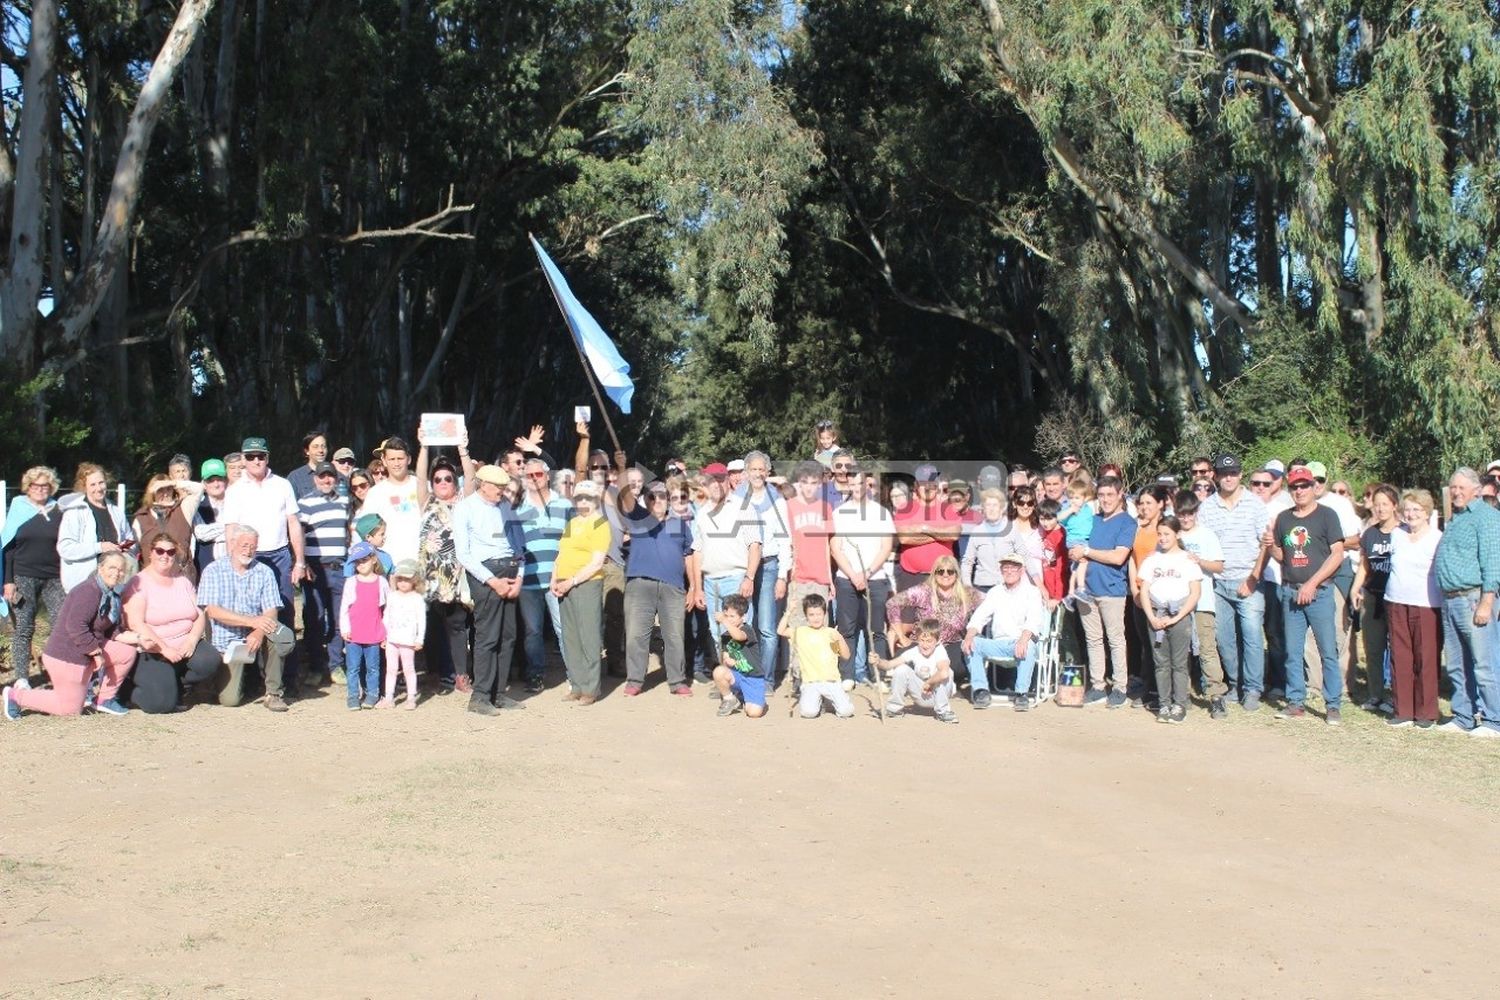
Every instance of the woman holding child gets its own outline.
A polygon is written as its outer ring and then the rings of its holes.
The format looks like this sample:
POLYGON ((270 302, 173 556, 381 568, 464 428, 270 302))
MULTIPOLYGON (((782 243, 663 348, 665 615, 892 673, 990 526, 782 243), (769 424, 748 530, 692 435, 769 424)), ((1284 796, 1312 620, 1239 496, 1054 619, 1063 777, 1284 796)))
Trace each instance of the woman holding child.
POLYGON ((962 585, 958 579, 959 567, 957 560, 950 554, 937 559, 927 580, 893 595, 886 607, 888 631, 893 634, 892 650, 899 651, 913 644, 912 626, 923 620, 934 619, 939 623, 939 641, 945 648, 950 665, 965 662, 962 647, 966 626, 971 613, 983 598, 973 587, 962 585))

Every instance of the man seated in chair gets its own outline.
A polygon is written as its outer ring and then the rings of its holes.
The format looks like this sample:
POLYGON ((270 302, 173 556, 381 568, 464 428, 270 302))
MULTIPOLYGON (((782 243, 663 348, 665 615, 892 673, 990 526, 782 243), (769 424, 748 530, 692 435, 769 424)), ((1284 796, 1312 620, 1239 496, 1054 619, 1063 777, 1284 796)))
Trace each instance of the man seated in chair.
POLYGON ((1014 709, 1025 712, 1032 706, 1029 692, 1038 652, 1038 641, 1046 626, 1047 614, 1042 593, 1025 577, 1023 556, 1013 552, 999 558, 1001 585, 992 588, 971 614, 962 647, 970 677, 972 705, 976 709, 986 709, 992 701, 986 664, 988 659, 1010 659, 1015 661, 1016 673, 1014 709))

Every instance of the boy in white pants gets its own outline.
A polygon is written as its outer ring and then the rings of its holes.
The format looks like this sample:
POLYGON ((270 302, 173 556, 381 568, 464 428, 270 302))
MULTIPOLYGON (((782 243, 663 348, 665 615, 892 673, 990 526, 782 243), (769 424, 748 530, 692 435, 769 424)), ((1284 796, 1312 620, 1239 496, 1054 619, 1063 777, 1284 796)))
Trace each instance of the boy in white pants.
POLYGON ((956 689, 946 651, 940 642, 941 624, 935 619, 926 619, 918 623, 916 630, 917 643, 894 658, 880 662, 881 668, 892 670, 890 699, 886 707, 887 716, 898 717, 905 712, 905 698, 909 696, 919 706, 933 708, 936 719, 947 724, 956 724, 958 720, 950 706, 950 699, 956 689))
POLYGON ((777 633, 790 641, 800 677, 799 710, 803 718, 812 719, 820 716, 825 699, 831 704, 836 715, 841 718, 851 718, 854 713, 853 701, 842 688, 838 665, 840 658, 848 659, 851 651, 841 634, 827 625, 827 602, 823 596, 815 593, 806 595, 802 602, 802 610, 808 624, 793 628, 790 624, 791 608, 784 614, 777 633))

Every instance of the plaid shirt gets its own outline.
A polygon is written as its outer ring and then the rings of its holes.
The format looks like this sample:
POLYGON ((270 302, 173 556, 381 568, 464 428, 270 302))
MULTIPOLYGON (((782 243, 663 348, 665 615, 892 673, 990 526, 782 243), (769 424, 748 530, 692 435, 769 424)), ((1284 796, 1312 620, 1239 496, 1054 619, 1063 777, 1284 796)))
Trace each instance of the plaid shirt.
POLYGON ((1465 508, 1456 508, 1445 529, 1436 553, 1435 568, 1438 587, 1445 592, 1479 587, 1484 593, 1496 593, 1500 588, 1500 513, 1475 496, 1465 508))
MULTIPOLYGON (((245 573, 237 573, 229 556, 214 561, 205 569, 197 590, 197 604, 201 607, 217 606, 240 615, 257 616, 266 611, 281 608, 281 598, 275 577, 270 567, 255 561, 245 573)), ((250 628, 225 625, 210 617, 211 642, 222 654, 232 642, 243 639, 249 634, 250 628)))

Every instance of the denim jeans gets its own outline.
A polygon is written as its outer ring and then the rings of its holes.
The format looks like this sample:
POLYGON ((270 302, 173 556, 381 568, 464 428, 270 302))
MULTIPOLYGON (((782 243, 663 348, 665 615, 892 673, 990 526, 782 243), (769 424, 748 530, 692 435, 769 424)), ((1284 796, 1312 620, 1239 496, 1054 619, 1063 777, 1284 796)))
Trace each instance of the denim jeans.
MULTIPOLYGON (((1015 658, 1016 639, 975 637, 973 651, 967 658, 967 667, 969 671, 971 690, 978 690, 981 686, 988 688, 988 677, 984 661, 989 658, 1015 658), (978 678, 984 678, 986 682, 983 686, 977 682, 978 678)), ((1040 639, 1033 636, 1028 642, 1024 657, 1017 659, 1015 691, 1024 694, 1030 692, 1032 676, 1036 662, 1040 639)))
POLYGON ((780 562, 776 557, 762 561, 758 571, 752 611, 757 623, 762 670, 769 689, 774 691, 779 644, 777 629, 780 616, 780 605, 775 596, 775 586, 780 562))
POLYGON ((526 678, 528 682, 542 681, 545 671, 545 654, 544 631, 547 616, 550 616, 559 651, 562 645, 561 613, 557 599, 548 588, 528 589, 523 587, 519 596, 520 613, 524 630, 524 648, 526 663, 526 678))
MULTIPOLYGON (((279 622, 295 633, 295 592, 291 580, 293 561, 291 549, 286 545, 278 549, 257 553, 256 559, 270 568, 275 578, 282 603, 277 614, 279 622)), ((286 691, 295 694, 297 689, 299 660, 298 651, 295 644, 282 661, 282 682, 286 691)))
POLYGON ((1332 584, 1326 582, 1318 587, 1314 600, 1306 605, 1298 605, 1295 598, 1300 587, 1282 584, 1279 589, 1286 651, 1286 693, 1289 704, 1302 705, 1306 695, 1306 677, 1303 663, 1305 639, 1310 628, 1313 633, 1321 663, 1325 705, 1332 710, 1341 707, 1342 677, 1337 648, 1336 608, 1332 584))
POLYGON ((694 676, 707 679, 716 663, 708 663, 709 660, 716 657, 716 647, 712 633, 712 622, 706 609, 694 609, 684 612, 683 642, 686 668, 694 676))
POLYGON ((348 707, 353 708, 361 704, 361 689, 363 685, 364 703, 373 705, 379 699, 380 681, 381 649, 379 644, 363 644, 350 642, 345 646, 346 660, 346 690, 348 707))
POLYGON ((339 626, 339 615, 345 581, 342 566, 333 567, 315 564, 310 567, 315 577, 304 582, 304 631, 303 640, 309 650, 309 662, 313 664, 326 663, 330 671, 342 667, 344 662, 344 643, 339 626))
POLYGON ((1247 597, 1240 597, 1238 591, 1244 580, 1215 579, 1213 587, 1216 602, 1215 625, 1217 650, 1230 694, 1234 696, 1238 687, 1245 693, 1262 693, 1265 684, 1264 634, 1266 594, 1258 588, 1247 597))
MULTIPOLYGON (((709 671, 718 666, 722 653, 718 646, 719 636, 716 616, 723 608, 724 598, 738 594, 745 577, 742 572, 722 575, 704 577, 704 590, 706 605, 706 615, 709 623, 710 641, 709 645, 714 651, 714 660, 709 671)), ((752 603, 743 623, 748 628, 754 625, 755 609, 752 603)))
POLYGON ((1480 595, 1477 589, 1469 593, 1443 599, 1442 614, 1446 669, 1453 688, 1451 709, 1454 720, 1467 729, 1475 728, 1475 709, 1483 712, 1486 727, 1500 729, 1500 679, 1497 675, 1496 659, 1500 652, 1500 635, 1495 617, 1485 627, 1475 627, 1473 617, 1480 595))
POLYGON ((868 674, 868 658, 872 652, 863 641, 869 632, 874 645, 874 654, 883 659, 889 658, 885 633, 887 604, 891 593, 889 581, 883 579, 867 580, 867 591, 863 593, 855 590, 852 581, 843 576, 835 576, 834 591, 836 613, 836 627, 849 646, 852 654, 847 660, 841 659, 839 666, 842 679, 864 680, 868 674))

